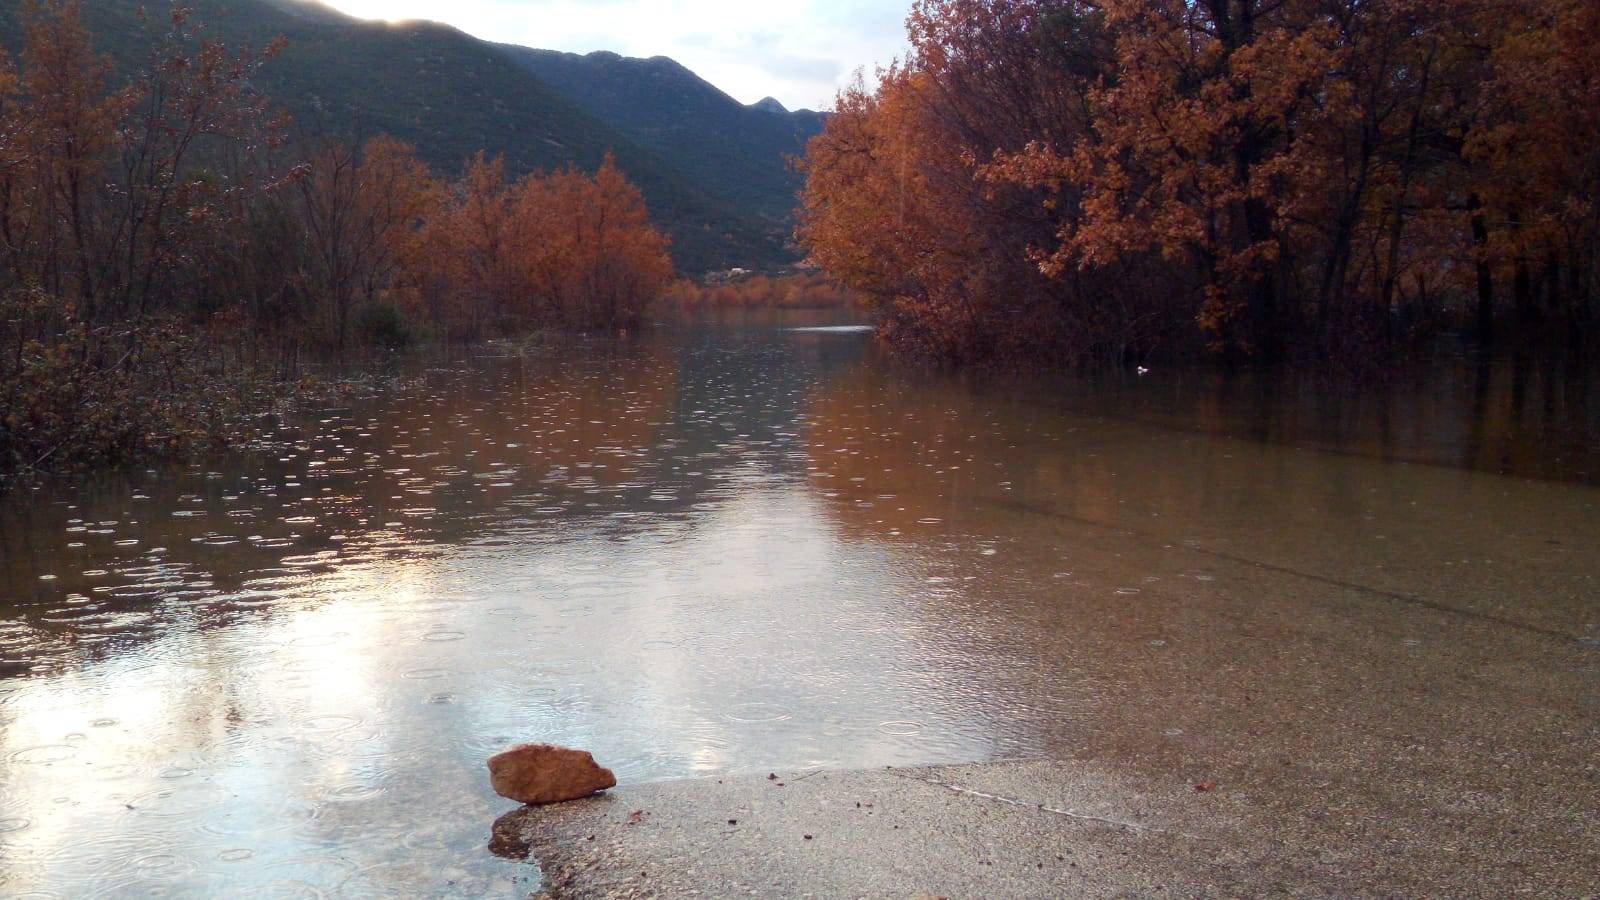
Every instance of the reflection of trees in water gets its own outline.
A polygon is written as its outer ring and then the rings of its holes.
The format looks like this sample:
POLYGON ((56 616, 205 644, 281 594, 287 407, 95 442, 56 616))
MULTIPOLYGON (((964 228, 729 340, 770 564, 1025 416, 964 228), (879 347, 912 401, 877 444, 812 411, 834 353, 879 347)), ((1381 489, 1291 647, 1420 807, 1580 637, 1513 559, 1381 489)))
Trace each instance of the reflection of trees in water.
POLYGON ((1344 452, 1384 459, 1455 467, 1529 477, 1600 483, 1600 393, 1593 388, 1594 366, 1579 359, 1557 359, 1522 354, 1477 362, 1454 360, 1398 372, 1388 384, 1355 385, 1313 372, 1233 372, 1202 370, 1159 375, 1130 384, 1097 385, 1089 395, 1067 401, 1072 408, 1188 431, 1344 452))
MULTIPOLYGON (((1580 771, 1586 760, 1562 735, 1583 727, 1584 708, 1572 705, 1579 635, 1594 621, 1593 566, 1550 540, 1593 531, 1596 515, 1589 490, 1430 466, 1392 465, 1346 443, 1341 454, 1299 449, 1291 425, 1276 419, 1265 434, 1238 436, 1238 399, 1202 393, 1094 407, 1071 393, 972 389, 952 379, 929 378, 912 391, 898 378, 864 366, 819 389, 807 409, 808 453, 824 508, 851 542, 900 543, 938 578, 916 591, 900 629, 919 636, 932 670, 962 672, 976 704, 987 703, 1002 745, 1103 762, 1098 770, 1125 773, 1182 791, 1185 772, 1295 798, 1336 772, 1348 807, 1378 814, 1394 784, 1440 809, 1497 769, 1496 750, 1536 735, 1558 751, 1563 771, 1580 771), (1425 720, 1443 751, 1420 760, 1399 752, 1425 720), (1385 767, 1384 787, 1369 793, 1363 779, 1377 766, 1385 767), (1267 772, 1260 769, 1264 742, 1285 760, 1267 772)), ((1471 394, 1441 396, 1423 415, 1449 420, 1471 394)), ((1551 815, 1540 824, 1571 841, 1579 833, 1551 815)), ((1274 810, 1257 810, 1256 828, 1272 830, 1274 810)), ((1561 787, 1539 794, 1559 808, 1561 787)))
POLYGON ((1405 482, 1374 499, 1348 466, 1300 463, 1270 448, 1305 447, 1369 457, 1592 481, 1600 477, 1600 397, 1584 364, 1554 366, 1523 356, 1478 366, 1441 366, 1358 395, 1308 376, 1206 371, 1117 380, 1073 380, 978 388, 955 378, 913 375, 862 361, 863 339, 779 333, 766 320, 719 328, 679 328, 632 341, 580 342, 529 355, 456 363, 430 371, 414 384, 326 411, 285 434, 282 446, 207 472, 111 475, 10 497, 0 507, 1 664, 15 671, 71 653, 88 653, 179 622, 222 625, 354 560, 388 557, 420 559, 463 544, 517 545, 658 528, 695 528, 694 507, 806 477, 854 533, 875 538, 942 534, 954 520, 997 534, 1029 507, 1122 527, 1158 516, 1169 536, 1214 535, 1237 543, 1246 524, 1269 524, 1293 535, 1315 525, 1327 565, 1368 538, 1367 516, 1418 494, 1405 482), (1224 448, 1209 436, 1235 436, 1251 442, 1224 448))
POLYGON ((461 547, 539 545, 662 527, 694 528, 693 509, 796 475, 793 419, 818 371, 834 368, 860 355, 860 341, 782 336, 768 327, 746 333, 700 329, 623 341, 584 341, 517 356, 452 361, 427 370, 404 386, 318 412, 283 430, 280 443, 257 454, 182 473, 125 473, 45 490, 0 504, 0 618, 0 665, 15 671, 134 646, 180 624, 209 627, 271 613, 277 599, 301 595, 311 576, 323 576, 324 593, 337 594, 344 567, 384 559, 423 560, 461 547))
MULTIPOLYGON (((808 409, 806 435, 814 485, 828 497, 842 524, 864 537, 934 538, 954 531, 1002 535, 1014 514, 1006 509, 1020 502, 1043 501, 1087 519, 1111 520, 1125 510, 1130 486, 1118 473, 1127 470, 1124 442, 1132 430, 1128 425, 1067 412, 1060 404, 1006 390, 978 390, 958 379, 928 376, 913 390, 905 390, 904 375, 881 368, 862 367, 817 393, 808 409)), ((1141 489, 1157 495, 1201 489, 1180 467, 1157 467, 1137 474, 1141 489)), ((1154 448, 1161 455, 1185 452, 1179 441, 1154 448)))
MULTIPOLYGON (((1132 561, 1136 546, 1193 548, 1192 566, 1225 557, 1442 603, 1472 614, 1503 614, 1502 598, 1518 597, 1514 617, 1534 628, 1568 632, 1585 620, 1586 574, 1564 553, 1567 540, 1594 527, 1587 495, 1556 482, 1526 481, 1461 471, 1446 464, 1462 457, 1497 463, 1563 466, 1600 448, 1581 445, 1594 395, 1567 385, 1554 406, 1564 440, 1535 439, 1549 418, 1532 423, 1540 431, 1518 430, 1509 391, 1491 395, 1479 437, 1469 436, 1473 397, 1423 386, 1382 399, 1330 399, 1306 396, 1311 387, 1290 385, 1298 394, 1270 401, 1274 410, 1300 402, 1299 413, 1264 413, 1265 427, 1251 434, 1246 427, 1264 399, 1250 380, 1199 391, 1153 381, 1121 387, 1062 384, 973 388, 954 379, 928 378, 913 391, 897 376, 864 366, 815 394, 806 431, 815 485, 845 532, 861 540, 1032 539, 1041 546, 1066 534, 1101 548, 1093 562, 1126 581, 1142 574, 1102 542, 1122 540, 1132 561), (1388 416, 1441 423, 1438 434, 1391 432, 1384 452, 1380 425, 1384 408, 1405 410, 1388 416), (1441 465, 1392 465, 1407 453, 1426 454, 1441 465), (1546 563, 1531 568, 1496 566, 1484 562, 1510 558, 1546 563)), ((1063 544, 1054 565, 1077 572, 1086 554, 1063 544)))
POLYGON ((355 560, 427 557, 512 524, 561 520, 563 529, 612 509, 589 505, 635 483, 656 434, 671 422, 677 363, 659 342, 599 343, 571 352, 483 361, 462 369, 429 372, 413 386, 321 412, 282 432, 282 444, 254 456, 230 458, 214 472, 128 474, 97 479, 80 488, 64 486, 0 505, 0 588, 5 614, 28 630, 3 648, 5 660, 39 663, 48 651, 90 647, 80 634, 105 628, 122 647, 131 637, 184 621, 222 625, 241 612, 238 600, 270 610, 269 601, 355 560))
MULTIPOLYGON (((1223 514, 1243 514, 1226 484, 1250 484, 1274 475, 1209 457, 1203 437, 1237 438, 1251 443, 1550 479, 1600 483, 1600 392, 1593 389, 1593 367, 1570 361, 1558 364, 1520 356, 1477 365, 1445 364, 1398 375, 1390 384, 1354 388, 1346 382, 1303 372, 1231 372, 1203 369, 1136 377, 995 379, 976 388, 960 380, 930 376, 908 391, 905 378, 868 367, 850 374, 853 380, 819 394, 814 436, 829 451, 813 450, 813 461, 830 463, 838 477, 817 481, 851 496, 855 504, 872 503, 873 484, 923 501, 914 508, 874 502, 874 516, 907 532, 926 530, 918 520, 967 509, 972 492, 997 496, 1044 492, 1089 517, 1106 518, 1128 507, 1132 497, 1147 496, 1149 510, 1180 504, 1223 514)), ((1326 468, 1279 487, 1337 494, 1338 474, 1326 468)), ((1280 456, 1255 446, 1229 451, 1280 466, 1280 456)))

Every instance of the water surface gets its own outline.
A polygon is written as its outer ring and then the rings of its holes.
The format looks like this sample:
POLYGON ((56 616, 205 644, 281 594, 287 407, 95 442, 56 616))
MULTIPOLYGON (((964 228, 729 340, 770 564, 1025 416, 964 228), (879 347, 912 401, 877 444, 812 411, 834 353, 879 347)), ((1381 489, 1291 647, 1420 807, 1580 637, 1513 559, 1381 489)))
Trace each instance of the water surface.
MULTIPOLYGON (((880 357, 867 334, 830 323, 756 319, 660 327, 623 341, 575 340, 534 352, 395 363, 393 376, 303 419, 258 451, 200 465, 58 484, 0 499, 0 891, 9 895, 515 896, 537 883, 536 871, 487 852, 490 823, 512 805, 489 792, 482 760, 510 743, 537 739, 589 748, 625 782, 807 767, 864 767, 1199 746, 1235 729, 1278 727, 1251 718, 1264 695, 1304 703, 1306 726, 1352 713, 1402 729, 1406 706, 1363 697, 1362 669, 1515 667, 1527 690, 1568 675, 1600 637, 1596 596, 1600 413, 1585 370, 1449 364, 1365 397, 1312 380, 1175 372, 1092 380, 984 382, 899 367, 880 357), (1368 640, 1329 673, 1290 657, 1352 627, 1368 640), (1249 572, 1280 572, 1347 600, 1251 591, 1249 572), (1452 639, 1508 634, 1534 649, 1477 659, 1452 639)), ((1594 734, 1594 704, 1563 681, 1542 695, 1560 714, 1536 724, 1466 712, 1452 728, 1575 728, 1594 734)), ((1333 735, 1298 738, 1307 750, 1338 752, 1333 735)))

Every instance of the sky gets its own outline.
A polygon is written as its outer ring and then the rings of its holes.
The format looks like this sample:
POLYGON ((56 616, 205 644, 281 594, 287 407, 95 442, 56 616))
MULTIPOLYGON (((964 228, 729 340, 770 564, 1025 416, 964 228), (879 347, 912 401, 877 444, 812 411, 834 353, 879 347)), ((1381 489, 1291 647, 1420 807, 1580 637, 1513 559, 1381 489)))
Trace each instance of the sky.
POLYGON ((671 56, 743 103, 750 103, 772 95, 791 109, 826 107, 859 66, 871 73, 876 65, 887 63, 904 49, 903 21, 911 0, 323 0, 333 7, 357 17, 389 20, 426 19, 444 22, 485 40, 582 53, 605 49, 628 56, 671 56))

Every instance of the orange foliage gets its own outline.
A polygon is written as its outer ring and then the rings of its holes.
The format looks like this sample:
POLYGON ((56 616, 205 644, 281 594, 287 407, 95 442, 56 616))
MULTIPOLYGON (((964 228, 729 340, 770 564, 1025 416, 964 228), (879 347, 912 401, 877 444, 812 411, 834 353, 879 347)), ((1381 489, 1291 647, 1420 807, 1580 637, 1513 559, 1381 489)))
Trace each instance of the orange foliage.
POLYGON ((962 360, 1023 352, 1114 359, 1188 344, 1269 359, 1298 347, 1318 351, 1393 342, 1433 320, 1474 321, 1486 337, 1497 313, 1495 283, 1510 276, 1518 322, 1552 314, 1576 330, 1588 322, 1597 264, 1596 138, 1600 131, 1600 13, 1586 0, 919 0, 909 17, 910 56, 884 73, 873 93, 858 86, 842 93, 826 131, 809 149, 802 239, 831 274, 870 294, 890 336, 917 349, 962 360))
POLYGON ((315 149, 298 182, 301 216, 305 225, 310 287, 323 299, 336 349, 343 351, 349 335, 351 314, 358 300, 371 304, 383 298, 398 276, 402 262, 413 257, 418 230, 437 205, 437 189, 425 165, 418 161, 411 146, 386 136, 370 140, 359 150, 332 140, 315 149))
POLYGON ((1494 230, 1489 256, 1511 262, 1515 307, 1519 319, 1548 315, 1573 317, 1582 313, 1593 290, 1593 259, 1600 241, 1600 47, 1600 6, 1589 0, 1520 0, 1500 10, 1522 26, 1505 29, 1486 62, 1490 73, 1478 119, 1466 135, 1464 154, 1474 168, 1485 173, 1478 187, 1488 207, 1504 215, 1504 227, 1494 230))
POLYGON ((408 145, 382 135, 363 142, 332 137, 289 143, 286 123, 251 86, 265 55, 229 51, 191 23, 189 9, 175 4, 158 50, 123 89, 110 89, 110 65, 95 53, 75 0, 27 0, 21 14, 26 38, 20 71, 0 52, 0 292, 39 291, 72 304, 72 312, 90 322, 164 314, 207 318, 223 312, 248 316, 286 342, 308 335, 342 354, 359 319, 410 308, 451 334, 479 334, 492 325, 606 328, 633 322, 673 277, 665 237, 651 225, 642 197, 609 157, 591 177, 574 169, 510 182, 501 162, 475 158, 456 185, 441 185, 408 145))
POLYGON ((524 250, 532 285, 548 316, 567 325, 582 328, 609 328, 636 323, 647 305, 656 299, 670 282, 673 274, 666 237, 651 225, 641 192, 624 177, 609 154, 592 178, 572 168, 549 176, 524 179, 515 197, 515 233, 524 250))
POLYGON ((673 276, 667 239, 651 225, 641 195, 608 157, 594 177, 572 169, 549 175, 533 175, 508 184, 501 159, 487 160, 480 154, 469 166, 443 209, 428 224, 410 266, 410 280, 433 321, 457 333, 480 333, 488 324, 512 322, 554 324, 578 328, 612 328, 636 322, 647 305, 662 293, 673 276))
POLYGON ((1098 53, 1092 36, 1053 42, 1036 37, 1044 24, 1037 4, 965 1, 917 4, 909 20, 912 56, 880 74, 878 90, 869 93, 861 82, 842 93, 824 132, 808 148, 800 237, 824 271, 867 296, 889 340, 920 353, 963 362, 1050 355, 1117 358, 1159 338, 1158 322, 1143 309, 1100 301, 1114 283, 1159 295, 1161 287, 1133 255, 1114 261, 1093 278, 1047 278, 1028 251, 1052 239, 1061 214, 1039 188, 977 179, 974 159, 1024 151, 1043 134, 1060 134, 1065 141, 1084 127, 1078 99, 1056 88, 1054 72, 1098 53))
POLYGON ((287 141, 289 123, 254 88, 259 67, 277 52, 231 51, 208 36, 181 4, 173 6, 149 60, 119 88, 80 20, 77 0, 26 0, 20 14, 25 40, 19 66, 0 50, 0 471, 77 463, 115 462, 217 438, 260 395, 252 375, 270 363, 285 380, 295 375, 301 345, 320 345, 343 355, 353 339, 398 345, 410 334, 403 312, 414 312, 444 335, 476 336, 493 327, 549 326, 605 329, 632 322, 673 278, 666 240, 650 223, 642 198, 609 158, 592 177, 573 170, 509 182, 499 161, 474 160, 456 185, 441 185, 407 145, 390 138, 287 141))
POLYGON ((662 299, 665 303, 687 310, 756 309, 846 309, 857 305, 860 298, 826 276, 814 272, 776 277, 756 275, 741 279, 702 284, 686 281, 675 284, 662 299))
POLYGON ((260 62, 249 54, 232 55, 190 25, 186 8, 174 6, 166 32, 143 72, 120 90, 108 90, 109 63, 94 53, 74 0, 29 0, 22 10, 25 39, 20 76, 0 65, 0 140, 0 245, 8 263, 0 288, 36 287, 73 302, 77 312, 90 320, 147 313, 186 293, 193 259, 187 248, 237 215, 241 203, 276 186, 262 165, 261 152, 274 143, 276 126, 251 82, 260 62))

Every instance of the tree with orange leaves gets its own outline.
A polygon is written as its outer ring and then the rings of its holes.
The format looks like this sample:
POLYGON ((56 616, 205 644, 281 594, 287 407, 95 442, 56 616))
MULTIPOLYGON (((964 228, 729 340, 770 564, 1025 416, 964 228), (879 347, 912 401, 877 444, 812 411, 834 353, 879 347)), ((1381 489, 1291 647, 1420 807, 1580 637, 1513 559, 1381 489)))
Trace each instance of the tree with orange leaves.
MULTIPOLYGON (((1497 283, 1509 280, 1518 322, 1533 321, 1536 303, 1584 311, 1595 273, 1594 92, 1600 14, 1585 0, 918 0, 908 20, 911 54, 880 75, 877 87, 844 90, 825 132, 808 150, 801 238, 828 272, 872 297, 884 334, 897 343, 944 358, 992 360, 1025 353, 1117 359, 1198 343, 1237 358, 1273 359, 1289 353, 1336 353, 1375 361, 1408 336, 1451 321, 1489 339, 1498 313, 1497 283)), ((1591 319, 1576 311, 1563 327, 1577 335, 1591 319)))
POLYGON ((478 156, 451 192, 451 201, 428 223, 421 251, 414 258, 410 280, 439 325, 460 333, 479 333, 486 324, 524 323, 607 329, 634 323, 647 305, 664 291, 673 274, 665 237, 651 225, 642 197, 609 157, 593 177, 571 168, 551 175, 533 175, 508 184, 502 160, 478 156))
POLYGON ((1051 276, 1095 268, 1130 253, 1158 252, 1167 262, 1190 271, 1201 290, 1197 321, 1220 344, 1248 348, 1272 336, 1279 323, 1277 268, 1283 249, 1284 209, 1297 153, 1289 123, 1302 117, 1338 59, 1331 32, 1303 3, 1255 0, 1103 0, 1096 14, 1114 45, 1117 75, 1086 87, 1093 113, 1089 129, 1069 147, 1039 141, 1021 153, 997 155, 982 171, 991 180, 1052 188, 1068 185, 1080 193, 1078 217, 1059 232, 1057 245, 1040 255, 1042 268, 1051 276), (1253 327, 1241 330, 1231 326, 1248 313, 1253 327))
POLYGON ((528 276, 528 288, 543 306, 543 316, 571 327, 609 329, 636 323, 646 306, 664 291, 673 275, 665 237, 651 225, 640 191, 625 178, 609 154, 593 178, 573 169, 547 176, 525 179, 513 193, 513 229, 528 276))
POLYGON ((1511 269, 1515 315, 1523 323, 1549 315, 1573 331, 1591 316, 1590 304, 1600 243, 1600 14, 1600 6, 1586 0, 1514 0, 1510 16, 1522 26, 1504 31, 1487 60, 1488 74, 1481 113, 1465 136, 1463 152, 1475 173, 1482 202, 1499 223, 1490 257, 1511 269))
POLYGON ((313 296, 319 297, 336 350, 342 353, 348 339, 353 309, 360 303, 375 304, 395 282, 424 222, 436 206, 436 187, 425 165, 417 159, 411 146, 392 138, 375 137, 359 147, 337 140, 325 141, 312 152, 297 185, 305 228, 313 296))
POLYGON ((443 205, 427 222, 417 251, 409 257, 406 277, 436 326, 459 336, 478 336, 488 327, 531 312, 526 306, 528 294, 511 228, 513 208, 503 158, 488 159, 481 152, 467 164, 461 178, 447 188, 443 205))
POLYGON ((252 82, 262 60, 249 53, 232 54, 191 25, 188 8, 177 4, 146 66, 122 89, 109 89, 109 64, 94 52, 75 0, 29 0, 22 12, 25 37, 20 81, 4 75, 12 84, 6 143, 12 146, 0 193, 0 224, 16 278, 74 302, 77 312, 90 321, 151 312, 185 294, 181 282, 190 278, 189 245, 238 210, 243 199, 276 187, 260 165, 259 152, 272 144, 278 127, 252 82), (231 160, 231 170, 222 173, 213 161, 231 160))
POLYGON ((823 134, 811 143, 804 165, 808 185, 802 199, 800 237, 822 268, 868 298, 891 341, 927 355, 967 362, 1054 356, 1119 360, 1144 352, 1162 338, 1161 318, 1150 311, 1166 304, 1163 275, 1130 252, 1095 272, 1068 279, 1048 276, 1034 254, 1078 214, 1075 186, 979 178, 980 167, 999 155, 1025 154, 1045 138, 1068 147, 1085 134, 1090 122, 1080 83, 1059 77, 1065 71, 1087 81, 1106 71, 1111 57, 1102 27, 1086 6, 1054 2, 998 2, 994 0, 929 0, 916 5, 909 20, 912 54, 879 75, 877 90, 869 92, 860 81, 843 92, 823 134), (1115 284, 1141 288, 1140 302, 1104 302, 1115 284))
POLYGON ((132 91, 107 92, 108 62, 93 51, 88 31, 82 26, 75 1, 52 3, 30 0, 21 9, 25 38, 19 87, 26 106, 13 99, 9 138, 13 148, 5 200, 3 229, 12 255, 14 278, 37 285, 55 296, 73 298, 81 311, 92 319, 100 292, 100 270, 104 172, 112 162, 119 121, 132 104, 132 91))

